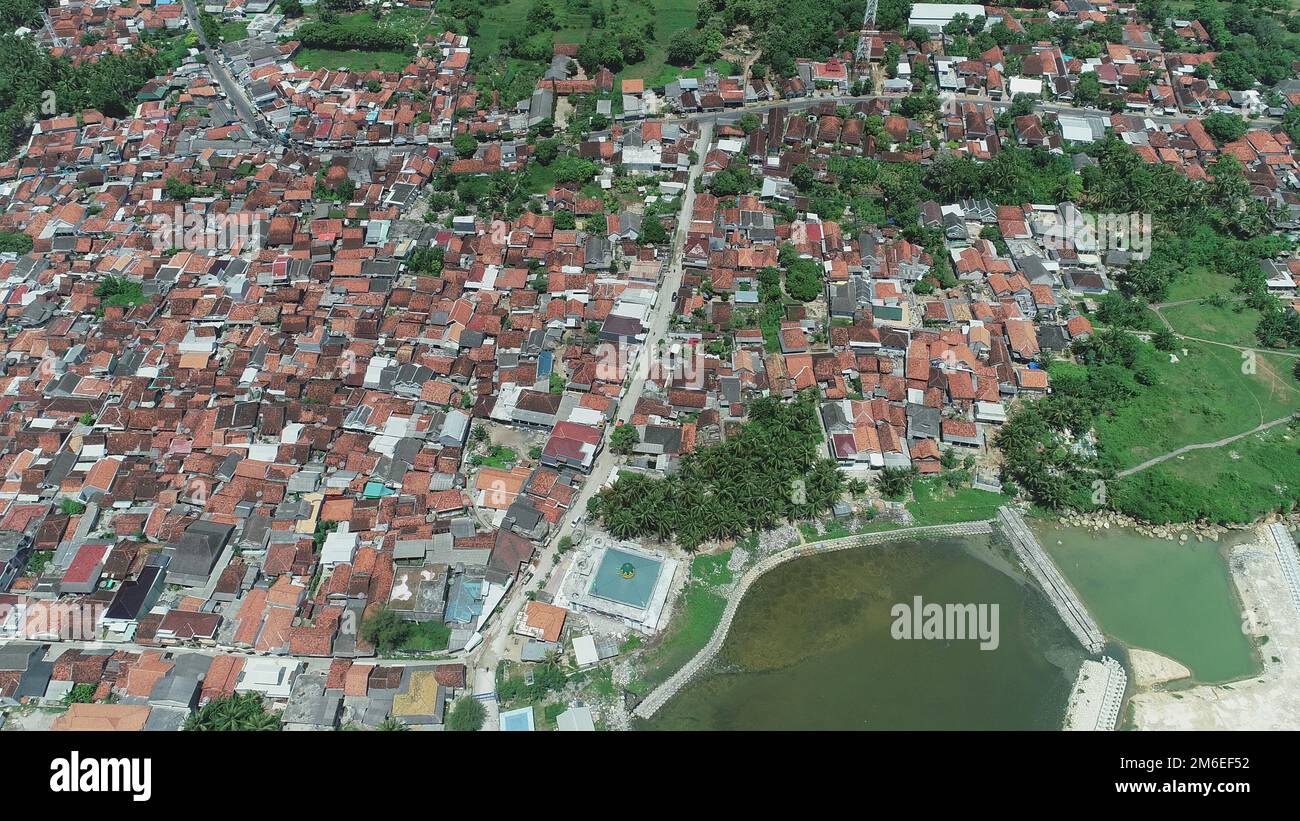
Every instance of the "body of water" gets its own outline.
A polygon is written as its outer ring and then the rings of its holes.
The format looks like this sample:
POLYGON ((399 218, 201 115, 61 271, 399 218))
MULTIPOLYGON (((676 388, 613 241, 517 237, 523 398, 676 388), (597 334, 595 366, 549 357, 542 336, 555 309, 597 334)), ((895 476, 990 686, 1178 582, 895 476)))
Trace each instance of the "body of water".
POLYGON ((713 664, 641 727, 648 729, 746 730, 759 729, 1060 729, 1070 688, 1084 654, 1050 606, 982 537, 900 542, 798 559, 771 570, 753 585, 741 605, 725 645, 713 664), (998 648, 982 651, 978 640, 899 640, 891 634, 893 605, 912 602, 919 595, 925 603, 998 605, 998 648))
POLYGON ((1227 540, 1186 543, 1150 538, 1125 529, 1089 530, 1039 522, 1033 526, 1043 546, 1078 593, 1107 636, 1124 645, 1150 650, 1174 659, 1188 668, 1197 682, 1216 683, 1250 676, 1262 669, 1242 628, 1243 616, 1233 588, 1224 552, 1226 547, 1250 536, 1232 533, 1227 540))

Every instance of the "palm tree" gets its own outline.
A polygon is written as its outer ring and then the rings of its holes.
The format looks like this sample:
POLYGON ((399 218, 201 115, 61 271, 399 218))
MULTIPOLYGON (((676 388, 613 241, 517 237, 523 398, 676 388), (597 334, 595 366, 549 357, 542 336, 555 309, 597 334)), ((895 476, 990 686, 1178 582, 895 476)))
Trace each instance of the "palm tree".
POLYGON ((213 700, 187 718, 183 728, 190 731, 263 731, 280 730, 281 717, 265 710, 261 694, 253 692, 213 700))
POLYGON ((402 731, 407 731, 410 729, 408 725, 393 716, 389 716, 382 721, 376 728, 377 731, 389 732, 402 731))

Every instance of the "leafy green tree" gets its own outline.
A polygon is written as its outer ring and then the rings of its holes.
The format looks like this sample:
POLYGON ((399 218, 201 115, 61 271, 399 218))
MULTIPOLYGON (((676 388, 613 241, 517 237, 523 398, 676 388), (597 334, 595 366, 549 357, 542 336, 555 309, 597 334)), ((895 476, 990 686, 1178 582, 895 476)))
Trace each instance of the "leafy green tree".
POLYGON ((552 169, 558 182, 566 182, 585 183, 595 176, 598 170, 597 165, 592 161, 577 157, 570 156, 558 159, 552 165, 552 169))
POLYGON ((896 468, 884 467, 875 480, 876 487, 882 496, 893 499, 900 499, 906 497, 911 491, 912 483, 916 473, 915 468, 908 468, 900 467, 896 468))
POLYGON ((215 45, 221 41, 221 22, 213 15, 206 12, 200 12, 200 26, 208 43, 215 45))
POLYGON ((43 19, 42 14, 45 4, 36 0, 4 0, 0 5, 0 32, 11 32, 20 27, 36 29, 41 28, 43 19))
POLYGON ((63 696, 63 705, 82 704, 93 703, 96 690, 96 685, 87 683, 80 683, 75 685, 63 696))
POLYGON ((1085 72, 1080 75, 1073 92, 1075 101, 1080 104, 1086 106, 1094 105, 1100 98, 1101 86, 1096 72, 1085 72))
POLYGON ((414 274, 426 276, 436 276, 440 274, 443 268, 445 252, 442 247, 426 246, 415 249, 408 259, 408 266, 414 274))
POLYGON ((668 233, 659 217, 647 216, 643 221, 641 228, 641 238, 642 244, 649 245, 662 245, 668 241, 668 233))
POLYGON ((399 649, 408 638, 410 634, 411 625, 395 611, 387 607, 383 607, 362 624, 362 634, 366 641, 376 646, 380 653, 389 653, 399 649))
POLYGON ((549 166, 557 158, 559 151, 559 140, 552 139, 538 141, 534 147, 534 157, 542 166, 549 166))
POLYGON ((557 18, 555 9, 550 0, 534 0, 529 9, 526 16, 526 31, 529 36, 556 28, 557 18))
POLYGON ((29 235, 19 232, 0 231, 0 252, 8 252, 15 253, 20 255, 29 253, 33 247, 33 240, 29 235))
POLYGON ((1201 123, 1205 130, 1219 146, 1243 138, 1248 128, 1248 124, 1241 116, 1219 112, 1214 112, 1201 119, 1201 123))
POLYGON ((455 136, 452 142, 453 148, 458 157, 465 159, 473 156, 477 150, 478 142, 472 135, 465 133, 455 136))
POLYGON ((802 302, 809 302, 818 298, 823 293, 823 274, 821 266, 817 261, 805 258, 800 258, 793 261, 787 269, 785 282, 786 290, 790 297, 802 302))
POLYGON ((808 192, 816 182, 816 173, 810 166, 805 163, 800 163, 795 167, 791 173, 791 182, 800 192, 808 192))
POLYGON ((625 423, 616 427, 611 435, 610 447, 615 453, 624 454, 629 454, 636 445, 640 443, 639 435, 635 426, 625 423))
POLYGON ((60 501, 59 509, 63 513, 70 516, 82 514, 86 509, 86 505, 80 501, 70 498, 65 498, 60 501))
POLYGON ((486 717, 486 713, 482 703, 467 695, 457 700, 447 719, 446 728, 451 731, 477 731, 481 730, 486 717))
POLYGON ((572 230, 576 228, 576 219, 572 211, 566 210, 559 210, 553 213, 555 229, 562 230, 572 230))
POLYGON ((692 29, 681 29, 672 36, 667 47, 667 57, 670 64, 677 66, 684 67, 693 65, 700 55, 702 50, 702 44, 698 32, 692 29))

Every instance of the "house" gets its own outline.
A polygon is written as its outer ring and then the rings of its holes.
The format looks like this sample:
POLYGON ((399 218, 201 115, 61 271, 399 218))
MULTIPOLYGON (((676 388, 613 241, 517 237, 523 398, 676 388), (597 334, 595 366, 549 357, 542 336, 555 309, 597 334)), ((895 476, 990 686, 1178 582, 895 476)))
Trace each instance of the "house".
POLYGON ((542 464, 552 468, 571 467, 589 473, 601 448, 603 439, 601 431, 589 426, 566 421, 561 421, 556 423, 543 449, 541 459, 542 464))
POLYGON ((534 600, 528 603, 515 628, 515 632, 549 642, 559 642, 568 612, 563 608, 534 600))
POLYGON ((139 731, 144 730, 152 709, 149 704, 102 703, 72 703, 64 714, 55 719, 50 728, 56 731, 91 732, 114 731, 139 731))
POLYGON ((200 587, 206 585, 234 530, 233 526, 207 520, 198 520, 189 525, 173 550, 167 572, 171 583, 185 586, 200 587))

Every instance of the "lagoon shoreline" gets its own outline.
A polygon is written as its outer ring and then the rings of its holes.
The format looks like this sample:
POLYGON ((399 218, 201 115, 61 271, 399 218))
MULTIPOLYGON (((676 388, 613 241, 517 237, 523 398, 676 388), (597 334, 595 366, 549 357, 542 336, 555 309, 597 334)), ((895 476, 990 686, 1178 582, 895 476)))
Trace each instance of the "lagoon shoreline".
POLYGON ((1265 525, 1256 529, 1257 538, 1248 543, 1234 546, 1229 550, 1229 572, 1243 608, 1243 628, 1252 638, 1264 669, 1261 673, 1232 682, 1198 685, 1180 690, 1145 689, 1129 698, 1133 727, 1139 730, 1300 730, 1300 668, 1294 660, 1300 651, 1300 611, 1296 592, 1289 583, 1279 551, 1295 548, 1278 543, 1265 525))

